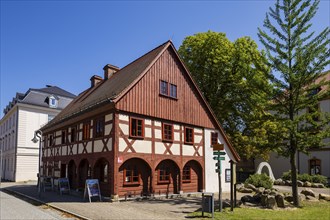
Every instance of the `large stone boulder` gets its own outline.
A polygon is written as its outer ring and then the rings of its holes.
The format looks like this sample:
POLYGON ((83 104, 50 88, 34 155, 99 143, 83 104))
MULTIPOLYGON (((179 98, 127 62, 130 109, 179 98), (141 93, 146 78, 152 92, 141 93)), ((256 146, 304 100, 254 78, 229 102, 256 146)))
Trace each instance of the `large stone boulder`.
POLYGON ((258 188, 257 188, 256 192, 259 193, 263 193, 265 189, 264 187, 260 187, 258 188))
POLYGON ((293 203, 293 196, 291 195, 287 195, 287 197, 286 195, 284 199, 286 200, 286 201, 291 203, 292 201, 293 203))
POLYGON ((303 189, 301 192, 302 195, 303 193, 306 197, 309 196, 315 197, 315 193, 310 189, 303 189))
POLYGON ((304 182, 304 185, 302 186, 307 187, 311 187, 312 185, 312 183, 308 181, 304 182))
POLYGON ((254 191, 252 189, 244 188, 246 187, 241 187, 238 191, 238 192, 245 193, 251 193, 254 191))
POLYGON ((313 182, 312 187, 317 188, 325 188, 325 186, 321 183, 314 183, 313 182))
POLYGON ((292 181, 288 180, 286 180, 285 183, 286 186, 292 186, 292 181))
POLYGON ((241 197, 241 200, 244 204, 248 202, 249 203, 254 203, 254 198, 253 197, 249 195, 244 195, 246 196, 241 197))
POLYGON ((276 206, 276 201, 275 196, 268 196, 267 199, 266 206, 267 208, 274 209, 276 206))
POLYGON ((268 195, 266 194, 262 194, 261 197, 261 205, 265 207, 267 205, 267 201, 268 195))
POLYGON ((304 183, 302 181, 298 180, 297 181, 297 186, 299 187, 303 187, 304 183))
POLYGON ((277 178, 274 182, 274 185, 281 185, 283 181, 280 177, 278 180, 277 178))
POLYGON ((306 200, 311 201, 318 201, 318 199, 312 196, 308 195, 306 195, 306 200))
POLYGON ((250 184, 245 184, 244 187, 248 189, 252 189, 254 191, 258 190, 257 189, 254 185, 250 184))
POLYGON ((253 195, 254 202, 257 204, 261 203, 261 199, 262 193, 255 193, 257 194, 253 195))
POLYGON ((285 208, 285 204, 284 195, 280 193, 276 195, 275 198, 277 206, 281 208, 285 208))
POLYGON ((319 200, 323 200, 330 201, 330 195, 326 194, 319 194, 319 200))

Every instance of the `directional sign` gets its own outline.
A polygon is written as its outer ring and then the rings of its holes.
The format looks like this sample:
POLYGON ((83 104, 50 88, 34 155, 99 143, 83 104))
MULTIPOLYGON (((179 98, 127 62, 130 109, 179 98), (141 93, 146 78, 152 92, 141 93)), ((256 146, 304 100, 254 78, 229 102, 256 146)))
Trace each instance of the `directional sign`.
POLYGON ((224 160, 225 160, 225 157, 216 156, 212 158, 215 160, 219 160, 217 161, 224 160))
POLYGON ((220 155, 218 156, 222 155, 226 155, 226 152, 215 151, 214 150, 213 155, 220 155))
POLYGON ((214 151, 224 150, 224 144, 214 144, 213 146, 212 144, 213 150, 214 151))

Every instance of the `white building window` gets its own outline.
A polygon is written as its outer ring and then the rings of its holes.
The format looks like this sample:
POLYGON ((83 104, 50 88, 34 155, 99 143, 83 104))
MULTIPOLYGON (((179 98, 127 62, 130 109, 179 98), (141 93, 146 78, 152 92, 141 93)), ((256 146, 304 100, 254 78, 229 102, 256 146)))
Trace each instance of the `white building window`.
POLYGON ((51 96, 53 95, 49 96, 49 107, 52 108, 57 108, 58 104, 58 103, 57 99, 53 96, 51 96))

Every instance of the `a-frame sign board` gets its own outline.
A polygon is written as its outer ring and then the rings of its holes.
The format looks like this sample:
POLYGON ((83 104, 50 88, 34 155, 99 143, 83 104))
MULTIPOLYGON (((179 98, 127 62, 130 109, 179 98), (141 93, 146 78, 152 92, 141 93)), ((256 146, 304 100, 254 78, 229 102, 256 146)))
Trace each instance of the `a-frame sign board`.
POLYGON ((91 197, 95 197, 98 196, 100 201, 102 201, 101 198, 100 188, 98 179, 87 179, 85 184, 84 197, 85 198, 88 193, 89 201, 90 203, 91 201, 91 197))

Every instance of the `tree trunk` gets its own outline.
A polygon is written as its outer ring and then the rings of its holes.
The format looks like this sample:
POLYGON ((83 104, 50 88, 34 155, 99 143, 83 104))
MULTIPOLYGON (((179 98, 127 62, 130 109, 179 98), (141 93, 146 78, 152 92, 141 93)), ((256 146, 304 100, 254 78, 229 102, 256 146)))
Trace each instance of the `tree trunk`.
POLYGON ((300 201, 298 195, 297 177, 296 161, 295 154, 296 156, 296 151, 294 151, 290 153, 290 157, 291 171, 292 189, 293 201, 294 206, 299 207, 300 205, 300 201))

